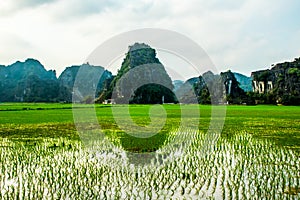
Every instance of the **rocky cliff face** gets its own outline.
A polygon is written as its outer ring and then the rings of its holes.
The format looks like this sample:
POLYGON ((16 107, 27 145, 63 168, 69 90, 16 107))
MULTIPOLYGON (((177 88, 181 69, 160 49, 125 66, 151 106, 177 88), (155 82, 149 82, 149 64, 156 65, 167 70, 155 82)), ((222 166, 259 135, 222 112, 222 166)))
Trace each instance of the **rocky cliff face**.
POLYGON ((148 45, 141 43, 135 43, 134 45, 130 46, 127 54, 118 73, 111 83, 105 95, 99 95, 103 98, 113 98, 118 103, 162 103, 173 102, 175 101, 175 97, 172 91, 173 89, 172 80, 168 75, 164 67, 160 62, 156 56, 156 52, 148 45))
POLYGON ((291 104, 296 105, 300 104, 300 58, 296 58, 293 62, 286 62, 277 64, 270 69, 257 71, 252 73, 251 75, 253 79, 253 88, 254 92, 260 94, 261 99, 258 99, 263 102, 268 101, 265 103, 270 103, 291 104))

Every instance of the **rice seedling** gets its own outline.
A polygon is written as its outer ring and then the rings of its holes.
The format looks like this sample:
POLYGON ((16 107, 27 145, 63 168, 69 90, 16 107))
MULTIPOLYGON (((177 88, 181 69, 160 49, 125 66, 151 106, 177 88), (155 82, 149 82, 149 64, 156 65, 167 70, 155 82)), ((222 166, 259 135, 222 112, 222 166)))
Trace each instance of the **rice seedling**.
MULTIPOLYGON (((24 122, 19 124, 1 123, 0 156, 0 199, 146 199, 205 199, 209 198, 222 199, 269 199, 300 198, 300 176, 299 172, 300 160, 299 152, 293 148, 297 143, 284 143, 260 137, 263 130, 249 126, 250 121, 245 121, 235 114, 240 108, 233 107, 229 115, 222 135, 214 145, 212 151, 203 152, 202 147, 206 137, 205 129, 173 129, 163 143, 159 144, 154 156, 150 156, 146 153, 136 161, 131 159, 132 151, 124 151, 128 146, 123 146, 126 139, 118 137, 123 133, 116 133, 117 129, 112 129, 115 125, 106 123, 108 139, 95 141, 94 148, 85 148, 76 134, 76 130, 67 118, 65 122, 60 122, 58 117, 45 122, 35 124, 24 122), (175 134, 181 134, 176 143, 170 144, 175 134), (191 140, 183 142, 188 134, 191 140), (239 121, 233 124, 234 118, 239 121)), ((296 136, 299 126, 299 120, 292 126, 292 132, 296 136)), ((264 115, 254 118, 251 123, 258 125, 264 115)), ((41 112, 41 110, 22 111, 17 112, 41 112)), ((206 118, 210 115, 204 111, 202 117, 206 118)), ((111 119, 107 116, 102 115, 98 118, 111 119)), ((242 107, 246 113, 249 107, 242 107)), ((245 114, 245 118, 253 117, 245 114)), ((284 116, 287 122, 289 117, 284 116)), ((278 119, 279 124, 284 122, 278 119)), ((257 108, 252 108, 248 113, 257 108)))

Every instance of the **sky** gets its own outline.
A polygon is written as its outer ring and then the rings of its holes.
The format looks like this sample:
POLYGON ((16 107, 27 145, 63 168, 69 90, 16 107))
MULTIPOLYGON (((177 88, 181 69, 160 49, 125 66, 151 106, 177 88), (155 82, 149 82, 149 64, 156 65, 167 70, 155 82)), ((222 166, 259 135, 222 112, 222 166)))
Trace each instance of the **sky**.
MULTIPOLYGON (((219 71, 225 71, 229 69, 250 76, 252 71, 270 68, 272 64, 285 61, 291 61, 300 56, 300 11, 300 0, 274 0, 270 1, 252 0, 191 0, 187 1, 177 0, 138 0, 134 1, 110 0, 16 0, 0 0, 0 64, 7 65, 30 58, 38 59, 47 69, 55 69, 58 75, 68 66, 82 64, 95 48, 116 35, 132 30, 146 28, 157 28, 171 30, 186 36, 201 46, 219 71)), ((158 52, 158 56, 163 64, 179 73, 184 73, 188 63, 164 52, 158 52)), ((122 56, 109 67, 104 66, 115 73, 120 66, 123 57, 122 56)), ((126 53, 127 47, 123 47, 126 53)))

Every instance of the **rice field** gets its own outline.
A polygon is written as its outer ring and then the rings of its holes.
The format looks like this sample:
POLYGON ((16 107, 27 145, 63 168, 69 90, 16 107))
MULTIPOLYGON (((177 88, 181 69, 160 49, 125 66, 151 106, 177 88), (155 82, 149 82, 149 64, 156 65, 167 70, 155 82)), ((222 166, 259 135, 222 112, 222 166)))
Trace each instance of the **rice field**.
MULTIPOLYGON (((221 135, 212 144, 207 144, 207 132, 211 115, 211 107, 194 105, 186 106, 190 113, 196 109, 200 109, 200 124, 197 129, 179 127, 178 122, 180 114, 178 105, 164 105, 168 117, 162 131, 150 140, 145 140, 128 136, 119 129, 112 116, 111 107, 96 105, 97 117, 102 129, 106 136, 99 140, 95 140, 93 145, 87 147, 82 142, 73 122, 72 105, 64 104, 0 104, 0 195, 1 199, 156 199, 300 199, 300 107, 255 106, 251 107, 241 106, 228 106, 224 127, 221 135)), ((148 113, 149 105, 130 107, 132 119, 137 123, 141 125, 149 123, 148 113)))

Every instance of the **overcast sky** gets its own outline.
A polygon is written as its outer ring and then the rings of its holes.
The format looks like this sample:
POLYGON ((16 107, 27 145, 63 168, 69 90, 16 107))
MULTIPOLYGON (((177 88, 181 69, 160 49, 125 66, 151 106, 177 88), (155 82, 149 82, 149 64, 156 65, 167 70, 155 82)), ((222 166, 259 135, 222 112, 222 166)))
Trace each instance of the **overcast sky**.
MULTIPOLYGON (((172 30, 185 35, 199 44, 207 53, 219 71, 224 71, 228 69, 248 75, 254 70, 269 68, 271 64, 283 61, 291 61, 296 57, 300 57, 300 0, 272 0, 267 1, 257 0, 191 0, 187 1, 179 0, 170 1, 166 0, 138 0, 134 1, 110 0, 18 0, 0 0, 0 64, 8 65, 18 60, 23 61, 27 58, 36 58, 48 69, 55 69, 59 75, 65 67, 83 63, 92 51, 103 42, 116 35, 126 31, 143 28, 160 28, 172 30)), ((160 58, 164 61, 163 55, 157 54, 160 58)))

